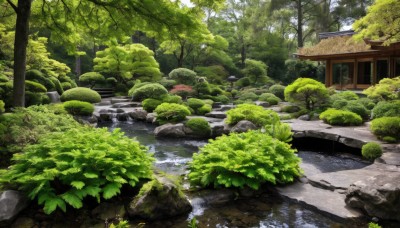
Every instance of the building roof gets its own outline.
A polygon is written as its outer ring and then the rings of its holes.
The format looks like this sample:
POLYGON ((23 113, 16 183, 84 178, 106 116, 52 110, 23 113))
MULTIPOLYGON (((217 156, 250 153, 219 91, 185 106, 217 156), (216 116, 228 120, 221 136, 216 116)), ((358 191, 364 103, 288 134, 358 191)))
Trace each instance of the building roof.
POLYGON ((320 40, 332 37, 341 36, 351 36, 355 34, 354 30, 347 30, 345 31, 328 32, 325 32, 319 33, 319 38, 320 40))

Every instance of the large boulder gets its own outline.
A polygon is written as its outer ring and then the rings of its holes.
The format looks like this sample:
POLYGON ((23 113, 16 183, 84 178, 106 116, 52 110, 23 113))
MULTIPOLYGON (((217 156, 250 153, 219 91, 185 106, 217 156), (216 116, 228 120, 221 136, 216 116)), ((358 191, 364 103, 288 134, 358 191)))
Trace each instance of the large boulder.
POLYGON ((20 212, 28 206, 28 202, 29 202, 26 196, 21 193, 17 191, 11 190, 6 190, 0 194, 0 226, 3 226, 9 224, 18 214, 20 212))
POLYGON ((180 189, 179 185, 172 180, 164 176, 156 176, 153 180, 145 184, 141 189, 139 193, 133 200, 130 204, 128 208, 128 213, 130 217, 139 217, 150 220, 156 220, 168 218, 189 213, 192 209, 190 202, 180 189))
POLYGON ((136 108, 134 109, 130 112, 129 111, 129 115, 132 119, 145 121, 148 114, 149 113, 141 108, 136 108))
POLYGON ((347 192, 345 201, 348 206, 360 209, 364 211, 371 216, 383 219, 395 220, 400 221, 400 172, 386 172, 386 173, 353 183, 349 188, 347 192))
POLYGON ((169 123, 157 127, 156 129, 155 127, 154 133, 156 137, 171 137, 178 138, 185 137, 186 135, 185 131, 185 127, 183 123, 173 124, 169 123))
POLYGON ((247 120, 240 120, 233 128, 232 126, 231 132, 235 132, 239 133, 246 132, 250 130, 254 130, 257 129, 257 126, 251 122, 247 120))

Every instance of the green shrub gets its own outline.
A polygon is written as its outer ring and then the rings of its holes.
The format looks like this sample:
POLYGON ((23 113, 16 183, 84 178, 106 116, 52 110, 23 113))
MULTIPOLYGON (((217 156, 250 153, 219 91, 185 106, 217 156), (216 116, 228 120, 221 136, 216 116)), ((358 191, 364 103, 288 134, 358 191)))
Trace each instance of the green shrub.
POLYGON ((168 92, 165 87, 158 83, 148 83, 150 84, 143 85, 136 89, 133 89, 136 87, 134 87, 130 90, 129 91, 129 96, 132 96, 133 101, 142 101, 145 99, 149 98, 160 99, 164 96, 168 94, 168 92))
POLYGON ((16 155, 13 159, 15 163, 0 176, 0 183, 15 186, 26 193, 32 200, 37 198, 39 204, 44 204, 44 213, 50 214, 58 208, 65 212, 67 205, 77 208, 82 208, 84 197, 91 196, 100 201, 100 198, 109 199, 119 194, 123 185, 135 186, 143 178, 152 178, 152 159, 145 148, 136 141, 124 136, 118 129, 110 133, 106 128, 100 129, 88 127, 80 127, 60 133, 52 133, 41 139, 39 144, 27 146, 21 154, 16 155))
POLYGON ((374 101, 368 98, 361 98, 357 101, 360 103, 368 110, 372 110, 375 106, 375 103, 373 102, 374 101))
POLYGON ((62 102, 73 100, 83 101, 91 103, 97 103, 101 101, 101 96, 95 91, 91 89, 82 87, 77 87, 68 90, 63 93, 60 98, 62 102))
POLYGON ((37 82, 26 80, 25 81, 25 90, 30 92, 37 93, 46 93, 47 91, 46 87, 43 85, 37 82))
POLYGON ((226 80, 229 74, 227 70, 223 67, 225 66, 217 65, 214 65, 212 66, 195 67, 195 69, 194 69, 200 77, 201 76, 206 77, 209 82, 217 84, 222 84, 227 81, 226 80))
POLYGON ((73 87, 70 82, 61 82, 62 89, 65 91, 70 89, 73 88, 73 87))
POLYGON ((196 110, 206 104, 205 103, 205 102, 199 99, 195 98, 189 98, 187 101, 187 105, 191 108, 195 110, 196 110))
POLYGON ((337 109, 341 109, 346 106, 347 106, 348 102, 347 100, 339 98, 340 99, 333 100, 332 107, 332 108, 337 109))
POLYGON ((332 109, 329 109, 320 114, 320 119, 321 119, 325 122, 332 125, 346 126, 351 125, 361 125, 362 123, 362 117, 357 114, 349 111, 332 109))
POLYGON ((369 222, 371 223, 368 223, 368 228, 383 228, 378 224, 373 222, 369 222))
POLYGON ((36 93, 28 91, 25 94, 25 104, 27 107, 30 106, 34 105, 49 104, 51 101, 49 97, 48 97, 46 93, 36 93))
POLYGON ((275 84, 270 87, 268 91, 276 96, 281 99, 284 99, 284 94, 285 86, 277 84, 275 84))
POLYGON ((155 109, 155 113, 157 114, 157 121, 161 124, 163 124, 171 122, 177 122, 185 120, 186 116, 190 115, 191 113, 189 109, 186 106, 178 104, 170 103, 163 103, 155 109))
POLYGON ((278 121, 279 122, 274 123, 270 125, 266 125, 265 128, 265 132, 272 137, 283 142, 284 142, 288 143, 292 141, 293 131, 292 133, 291 128, 289 124, 278 121))
POLYGON ((179 68, 172 70, 169 74, 169 78, 170 78, 176 81, 177 84, 192 85, 194 85, 196 81, 196 76, 197 76, 196 72, 193 71, 185 68, 179 68))
POLYGON ((295 113, 300 111, 302 109, 298 106, 294 105, 286 105, 282 107, 281 110, 282 112, 291 113, 295 113))
POLYGON ((371 122, 370 130, 371 128, 372 133, 378 137, 380 139, 390 142, 392 142, 400 140, 400 117, 383 117, 375 119, 371 122))
POLYGON ((193 160, 190 164, 190 168, 189 179, 192 184, 200 185, 204 187, 211 186, 217 187, 221 186, 228 187, 241 187, 248 186, 254 189, 258 189, 261 184, 268 182, 275 184, 293 182, 294 178, 300 176, 302 172, 299 166, 301 160, 295 154, 295 150, 291 148, 289 144, 280 141, 258 131, 249 131, 241 134, 232 133, 228 136, 224 135, 214 140, 210 140, 204 147, 200 148, 200 153, 193 155, 193 160))
POLYGON ((351 91, 345 91, 337 93, 336 93, 331 96, 331 98, 332 100, 343 99, 348 101, 353 100, 358 100, 359 98, 357 94, 351 91))
POLYGON ((197 112, 195 112, 199 115, 204 115, 212 111, 212 106, 208 104, 206 104, 204 105, 198 109, 197 108, 197 112))
POLYGON ((372 110, 373 116, 373 118, 388 117, 399 117, 400 115, 400 100, 397 100, 393 101, 382 101, 377 104, 372 110))
POLYGON ((279 103, 281 100, 280 98, 271 93, 263 93, 263 95, 262 93, 258 99, 259 101, 263 101, 267 102, 271 105, 275 105, 279 103))
POLYGON ((72 100, 71 101, 67 101, 64 103, 63 104, 64 108, 69 114, 76 115, 88 116, 92 115, 92 114, 94 110, 94 105, 90 103, 82 101, 72 100))
POLYGON ((64 91, 60 81, 57 78, 53 77, 49 77, 49 78, 53 83, 55 86, 55 88, 59 95, 61 95, 64 91))
POLYGON ((212 91, 210 86, 208 82, 207 81, 203 81, 201 82, 197 82, 193 87, 193 88, 197 93, 199 95, 204 95, 211 94, 212 91))
POLYGON ((211 95, 214 96, 220 95, 224 93, 224 90, 222 89, 217 85, 213 84, 209 84, 210 86, 211 91, 210 92, 211 95))
POLYGON ((246 77, 242 77, 244 78, 241 78, 235 82, 235 86, 240 87, 238 88, 242 88, 250 85, 251 83, 250 78, 246 77))
POLYGON ((381 156, 383 152, 381 147, 380 144, 373 142, 368 142, 368 143, 362 146, 362 156, 368 159, 374 160, 375 159, 381 156))
POLYGON ((328 90, 326 88, 323 84, 315 80, 308 78, 299 78, 291 84, 286 87, 284 92, 285 96, 285 100, 291 102, 300 104, 303 107, 310 111, 312 111, 319 107, 320 107, 327 103, 329 98, 328 90))
POLYGON ((163 103, 172 103, 181 104, 183 103, 182 98, 181 96, 175 95, 169 95, 169 94, 165 96, 162 99, 163 103))
POLYGON ((58 78, 61 83, 65 82, 69 82, 71 86, 71 88, 73 88, 77 87, 76 82, 74 80, 67 76, 59 76, 59 78, 58 78))
POLYGON ((119 82, 118 81, 115 77, 110 77, 106 79, 106 81, 108 84, 115 85, 119 82))
POLYGON ((5 112, 5 104, 1 99, 0 102, 0 114, 5 112))
POLYGON ((79 76, 79 81, 84 84, 89 85, 91 89, 95 86, 96 83, 100 83, 105 81, 105 80, 104 76, 97 72, 88 72, 79 76))
POLYGON ((374 86, 372 86, 362 92, 365 94, 371 99, 375 101, 393 100, 398 99, 400 98, 400 76, 399 76, 395 78, 385 78, 379 81, 379 83, 374 86))
POLYGON ((211 128, 209 124, 205 119, 201 118, 192 118, 185 123, 185 126, 189 128, 197 135, 203 137, 209 137, 211 133, 211 128))
POLYGON ((256 101, 258 99, 258 95, 257 95, 253 92, 244 92, 239 94, 239 98, 237 99, 242 100, 247 100, 256 101))
POLYGON ((350 111, 359 115, 365 120, 369 119, 370 114, 371 112, 366 109, 358 100, 350 100, 347 104, 347 105, 340 109, 350 111))
POLYGON ((212 99, 203 99, 204 103, 209 105, 212 106, 214 102, 212 99))
POLYGON ((221 102, 223 104, 227 104, 231 101, 230 100, 226 95, 220 95, 213 97, 213 98, 215 102, 221 102))
POLYGON ((178 83, 174 80, 170 80, 166 78, 163 78, 158 82, 168 90, 172 90, 170 89, 174 88, 172 87, 178 83))
MULTIPOLYGON (((25 79, 31 81, 39 83, 43 85, 46 89, 47 90, 51 91, 51 90, 55 89, 55 85, 54 84, 49 78, 45 77, 43 73, 37 70, 28 70, 25 75, 25 79)), ((30 91, 33 92, 35 91, 30 91)))
POLYGON ((156 109, 158 105, 162 104, 163 102, 159 100, 151 98, 149 98, 142 101, 142 103, 143 109, 147 111, 148 112, 152 112, 156 109))
POLYGON ((241 121, 242 120, 247 120, 260 127, 267 125, 269 125, 275 123, 280 120, 277 114, 277 113, 271 110, 265 110, 260 106, 252 104, 241 104, 236 107, 236 108, 229 110, 226 112, 227 116, 226 123, 230 125, 234 125, 241 121))
POLYGON ((7 76, 0 73, 0 82, 8 82, 9 80, 9 78, 7 76))

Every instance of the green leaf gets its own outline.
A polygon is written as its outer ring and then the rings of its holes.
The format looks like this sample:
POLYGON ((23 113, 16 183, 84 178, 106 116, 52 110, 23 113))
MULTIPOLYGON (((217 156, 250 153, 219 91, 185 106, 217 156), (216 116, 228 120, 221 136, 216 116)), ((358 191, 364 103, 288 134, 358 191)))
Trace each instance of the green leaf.
POLYGON ((121 184, 117 183, 108 183, 103 189, 103 198, 105 199, 109 199, 121 192, 120 191, 121 184))
POLYGON ((98 175, 95 173, 84 173, 84 175, 86 178, 93 179, 98 178, 98 175))
POLYGON ((57 197, 49 199, 45 200, 44 211, 46 214, 50 214, 56 210, 58 206, 63 212, 66 212, 66 206, 65 202, 61 199, 57 197))
POLYGON ((71 186, 72 186, 79 190, 83 188, 85 185, 85 183, 81 181, 73 181, 71 182, 71 186))
POLYGON ((82 201, 79 197, 72 193, 70 192, 68 192, 61 195, 61 198, 65 200, 68 204, 77 209, 81 208, 82 206, 82 201))

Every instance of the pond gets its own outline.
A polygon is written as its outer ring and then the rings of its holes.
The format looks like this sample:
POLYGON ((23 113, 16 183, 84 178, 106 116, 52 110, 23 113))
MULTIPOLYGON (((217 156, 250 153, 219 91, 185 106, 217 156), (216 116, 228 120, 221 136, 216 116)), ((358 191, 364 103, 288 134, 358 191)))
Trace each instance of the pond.
MULTIPOLYGON (((168 221, 163 221, 152 223, 146 223, 146 227, 187 227, 189 222, 192 218, 196 219, 201 227, 348 227, 349 224, 343 224, 317 212, 308 209, 300 205, 288 202, 273 193, 266 193, 257 198, 237 200, 221 205, 211 205, 205 202, 201 197, 194 196, 190 196, 193 206, 193 210, 189 216, 184 218, 175 218, 168 221)), ((199 147, 204 145, 208 142, 204 140, 174 139, 159 139, 154 137, 153 132, 155 126, 147 123, 139 122, 129 122, 99 123, 98 127, 108 127, 110 131, 116 128, 120 128, 129 137, 135 138, 144 145, 148 146, 149 150, 156 157, 155 167, 167 173, 177 175, 184 175, 187 171, 187 163, 191 160, 193 153, 197 152, 199 147)), ((328 154, 305 151, 299 151, 298 156, 302 158, 303 162, 302 166, 307 166, 307 170, 311 170, 315 173, 329 172, 350 169, 358 169, 366 166, 367 164, 347 156, 347 157, 335 154, 328 154)), ((364 225, 352 224, 352 227, 362 226, 364 225)))

